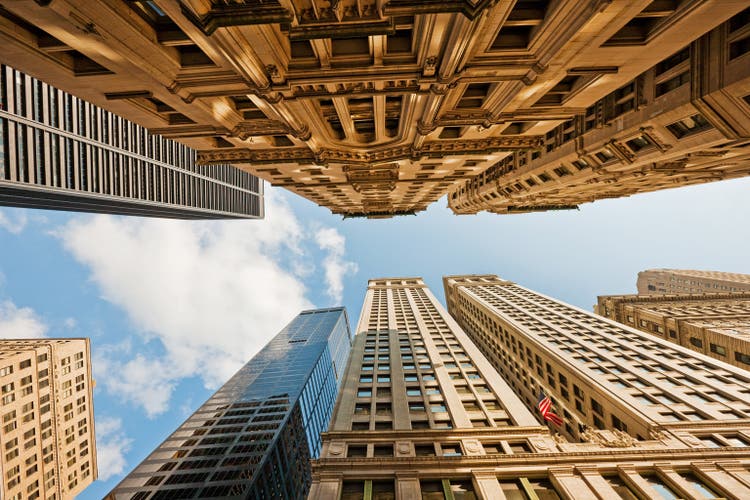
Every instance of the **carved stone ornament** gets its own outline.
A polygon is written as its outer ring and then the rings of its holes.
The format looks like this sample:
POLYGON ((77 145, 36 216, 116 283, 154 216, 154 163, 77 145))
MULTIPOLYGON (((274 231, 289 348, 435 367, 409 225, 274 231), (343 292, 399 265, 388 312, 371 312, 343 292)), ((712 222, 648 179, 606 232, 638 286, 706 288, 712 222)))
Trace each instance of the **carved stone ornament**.
POLYGON ((341 442, 331 442, 329 445, 328 449, 329 455, 338 456, 343 454, 344 452, 345 447, 345 443, 341 442))
POLYGON ((585 441, 605 447, 612 448, 623 448, 635 446, 637 442, 635 438, 619 430, 603 431, 588 428, 581 433, 581 438, 585 441))
POLYGON ((277 66, 272 64, 270 64, 265 66, 265 68, 270 77, 274 79, 279 77, 279 72, 277 66))
POLYGON ((678 171, 684 170, 687 165, 687 158, 680 158, 673 160, 653 163, 652 170, 657 171, 670 173, 674 173, 678 171))
POLYGON ((263 120, 244 121, 238 123, 233 129, 231 134, 239 139, 244 140, 252 136, 277 135, 284 135, 292 132, 289 126, 277 120, 265 119, 263 120))
POLYGON ((529 439, 530 443, 532 444, 534 448, 540 451, 547 451, 551 449, 551 443, 550 443, 545 439, 539 438, 537 439, 529 439))
POLYGON ((655 130, 651 125, 646 127, 641 127, 640 130, 645 135, 656 145, 659 150, 663 152, 668 150, 672 148, 673 146, 664 140, 655 130))
POLYGON ((615 151, 617 155, 631 163, 635 162, 637 156, 629 150, 626 146, 618 141, 612 140, 610 143, 610 149, 615 151))
POLYGON ((198 164, 225 163, 243 163, 258 164, 280 162, 309 162, 324 166, 329 162, 337 162, 353 164, 367 164, 411 158, 416 159, 425 156, 436 158, 466 154, 487 154, 502 150, 517 149, 532 149, 540 147, 542 143, 542 136, 503 136, 483 139, 440 141, 426 141, 420 149, 414 149, 409 145, 368 152, 362 152, 328 149, 322 149, 315 153, 306 147, 267 149, 242 149, 199 151, 198 156, 198 164))
POLYGON ((464 440, 463 443, 465 448, 467 452, 474 454, 478 454, 479 453, 481 448, 479 442, 476 440, 464 440))
POLYGON ((426 58, 423 70, 423 74, 426 76, 433 76, 436 71, 436 67, 438 60, 437 56, 432 56, 426 58))
POLYGON ((398 442, 397 445, 397 454, 400 455, 409 455, 411 452, 411 446, 409 442, 398 442))

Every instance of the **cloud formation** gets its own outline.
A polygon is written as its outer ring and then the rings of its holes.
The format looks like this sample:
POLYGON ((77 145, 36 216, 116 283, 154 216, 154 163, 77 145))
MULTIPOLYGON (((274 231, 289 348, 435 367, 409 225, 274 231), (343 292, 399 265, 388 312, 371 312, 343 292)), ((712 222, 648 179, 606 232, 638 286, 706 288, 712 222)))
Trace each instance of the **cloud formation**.
POLYGON ((2 337, 7 339, 14 338, 16 339, 44 337, 48 327, 37 315, 32 308, 24 307, 17 307, 12 301, 7 300, 0 302, 0 332, 2 332, 2 337))
MULTIPOLYGON (((95 368, 100 383, 107 391, 143 408, 151 418, 168 410, 171 395, 181 378, 199 376, 207 388, 215 388, 225 381, 301 310, 313 307, 306 297, 306 288, 302 280, 314 267, 305 248, 312 242, 283 198, 267 196, 267 218, 259 221, 222 221, 200 222, 96 216, 75 218, 56 233, 65 246, 79 262, 89 267, 91 279, 98 287, 103 298, 124 310, 145 344, 135 352, 94 347, 95 368)), ((343 262, 344 239, 334 231, 321 240, 327 245, 326 278, 340 298, 342 286, 340 277, 350 266, 343 262), (329 271, 329 261, 345 269, 329 271)))
POLYGON ((8 210, 0 210, 0 228, 2 228, 13 234, 17 234, 21 233, 27 224, 28 220, 26 213, 22 211, 18 210, 12 212, 8 210), (16 215, 9 215, 12 213, 16 215))
POLYGON ((93 367, 95 379, 103 384, 108 392, 117 395, 120 399, 140 406, 149 418, 153 418, 163 413, 168 409, 170 400, 179 378, 190 375, 184 371, 177 368, 175 361, 168 357, 148 357, 138 353, 128 359, 132 355, 130 349, 123 350, 118 346, 103 346, 101 350, 95 352, 93 359, 93 367))
POLYGON ((132 444, 132 440, 126 436, 122 428, 122 421, 118 418, 104 416, 96 419, 96 439, 98 474, 98 479, 102 481, 106 481, 112 477, 123 473, 127 464, 126 462, 125 455, 130 449, 132 444))
POLYGON ((335 305, 339 305, 342 299, 344 286, 342 281, 347 274, 355 274, 358 269, 356 263, 344 260, 345 248, 345 239, 335 228, 322 228, 317 231, 315 235, 315 239, 320 249, 326 251, 327 255, 323 262, 327 287, 327 294, 332 300, 335 305))

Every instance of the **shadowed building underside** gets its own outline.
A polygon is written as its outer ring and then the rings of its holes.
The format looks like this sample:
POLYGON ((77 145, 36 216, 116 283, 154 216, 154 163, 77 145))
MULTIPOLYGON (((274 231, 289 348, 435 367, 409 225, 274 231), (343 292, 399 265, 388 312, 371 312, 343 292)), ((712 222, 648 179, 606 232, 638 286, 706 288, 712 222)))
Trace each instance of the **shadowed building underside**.
POLYGON ((750 25, 746 3, 711 0, 681 1, 470 1, 357 0, 203 1, 106 1, 6 2, 0 10, 0 34, 5 62, 198 151, 200 165, 231 164, 344 215, 382 217, 419 212, 445 194, 454 213, 513 213, 574 207, 587 201, 747 175, 747 143, 750 138, 750 25))

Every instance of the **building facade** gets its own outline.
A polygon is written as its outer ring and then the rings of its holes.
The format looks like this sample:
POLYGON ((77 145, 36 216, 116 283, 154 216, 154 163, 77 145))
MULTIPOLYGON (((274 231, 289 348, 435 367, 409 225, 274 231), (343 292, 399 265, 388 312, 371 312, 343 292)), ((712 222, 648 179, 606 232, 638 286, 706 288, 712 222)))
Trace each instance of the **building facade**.
POLYGON ((631 295, 599 296, 596 308, 598 314, 690 349, 741 368, 750 370, 750 292, 744 293, 719 293, 676 295, 631 295))
POLYGON ((707 293, 750 292, 750 275, 745 274, 713 271, 665 269, 650 269, 638 273, 637 288, 639 295, 656 294, 684 294, 707 293))
MULTIPOLYGON (((653 432, 640 440, 619 429, 587 429, 573 441, 537 422, 535 409, 525 408, 525 394, 498 375, 492 353, 477 342, 448 314, 420 278, 387 278, 370 280, 349 363, 329 430, 324 434, 321 458, 313 462, 313 483, 309 500, 399 500, 414 499, 445 500, 562 499, 591 500, 605 498, 684 498, 693 500, 708 497, 742 498, 750 495, 750 422, 739 415, 721 420, 690 426, 654 426, 653 432)), ((737 407, 749 410, 750 395, 743 394, 737 407)), ((738 395, 746 386, 738 386, 726 387, 738 395)), ((558 402, 555 409, 562 415, 563 408, 558 402)))
POLYGON ((351 345, 350 333, 346 311, 342 308, 303 311, 278 334, 119 484, 106 498, 112 500, 150 500, 184 498, 300 499, 305 497, 310 486, 310 460, 320 454, 320 432, 327 428, 351 345))
POLYGON ((259 218, 263 216, 263 184, 257 177, 228 165, 201 166, 196 164, 196 152, 185 145, 148 132, 145 128, 5 65, 0 65, 0 204, 23 207, 191 219, 242 218, 259 218))
MULTIPOLYGON (((637 74, 625 75, 619 58, 648 48, 651 40, 671 38, 661 30, 668 30, 670 18, 697 5, 649 3, 613 37, 597 47, 602 61, 612 61, 618 85, 591 101, 586 87, 599 84, 601 76, 588 69, 567 69, 567 75, 531 106, 538 109, 581 106, 581 112, 544 130, 543 146, 536 150, 514 152, 449 194, 449 206, 457 213, 475 213, 483 209, 497 214, 575 208, 580 204, 606 198, 617 198, 657 190, 747 176, 750 172, 750 119, 750 7, 721 24, 703 23, 705 34, 681 46, 672 46, 648 66, 642 66, 637 74)), ((519 124, 523 127, 536 126, 534 122, 519 124)))
POLYGON ((530 407, 535 406, 540 390, 552 396, 566 421, 563 434, 568 438, 578 440, 586 429, 618 429, 641 440, 668 429, 685 436, 713 426, 727 430, 750 425, 750 373, 673 343, 548 297, 492 275, 444 277, 446 300, 451 313, 530 407))
POLYGON ((0 340, 0 411, 2 415, 2 431, 0 435, 0 497, 7 499, 29 499, 52 500, 73 499, 97 478, 97 458, 94 427, 93 390, 89 340, 81 338, 58 339, 0 340))
POLYGON ((418 212, 447 193, 455 213, 530 211, 569 207, 596 199, 747 175, 745 142, 750 135, 748 14, 746 1, 706 0, 675 2, 582 0, 540 1, 434 1, 286 0, 272 1, 54 0, 5 3, 0 13, 3 61, 145 127, 197 149, 201 164, 229 163, 344 215, 380 217, 418 212))

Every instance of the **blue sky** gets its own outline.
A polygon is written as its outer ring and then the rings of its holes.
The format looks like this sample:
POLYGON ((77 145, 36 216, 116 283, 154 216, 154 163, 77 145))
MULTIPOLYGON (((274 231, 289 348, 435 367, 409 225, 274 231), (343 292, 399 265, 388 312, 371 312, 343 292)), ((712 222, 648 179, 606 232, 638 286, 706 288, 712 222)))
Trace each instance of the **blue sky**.
POLYGON ((655 267, 694 268, 750 273, 750 249, 750 178, 640 195, 584 205, 581 210, 538 214, 453 216, 442 199, 417 216, 382 220, 343 220, 297 196, 269 187, 265 221, 183 222, 0 208, 0 330, 3 336, 86 336, 91 338, 96 382, 95 403, 100 479, 78 498, 98 500, 302 308, 344 304, 355 329, 368 277, 422 276, 439 298, 443 297, 441 278, 444 274, 492 273, 590 310, 598 294, 634 293, 637 271, 655 267))

